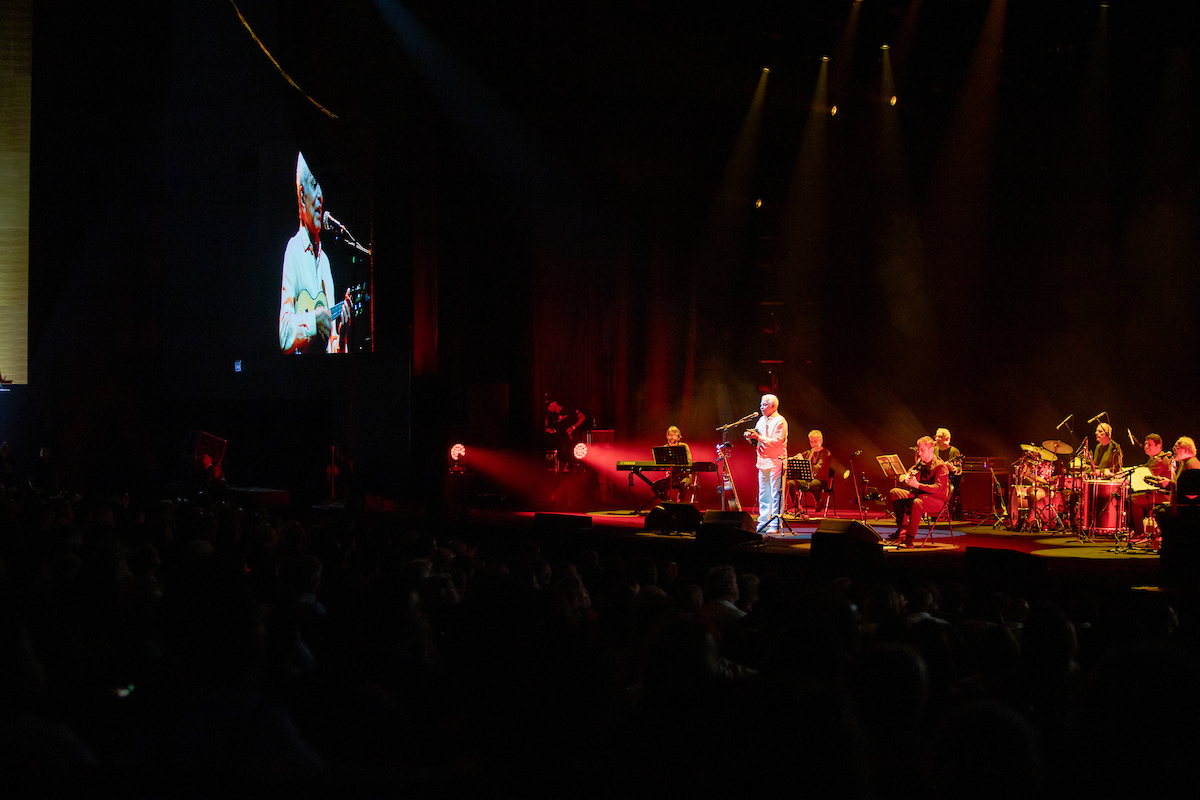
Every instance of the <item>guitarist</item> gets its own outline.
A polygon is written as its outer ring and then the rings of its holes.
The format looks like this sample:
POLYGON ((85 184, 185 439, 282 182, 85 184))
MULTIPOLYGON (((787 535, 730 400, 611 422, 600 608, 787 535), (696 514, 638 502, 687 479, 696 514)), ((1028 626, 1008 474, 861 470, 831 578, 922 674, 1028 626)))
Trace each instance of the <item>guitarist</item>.
POLYGON ((348 344, 343 328, 350 320, 350 303, 343 303, 337 321, 331 317, 330 306, 335 294, 328 255, 321 249, 320 234, 324 220, 323 197, 321 188, 300 152, 297 159, 296 186, 299 211, 299 229, 286 246, 283 264, 279 321, 280 351, 287 353, 345 352, 348 344))
POLYGON ((937 445, 936 456, 946 463, 949 469, 949 482, 954 491, 952 515, 955 519, 961 518, 961 500, 959 494, 959 485, 962 478, 962 455, 958 448, 951 445, 951 432, 945 428, 938 428, 934 436, 935 444, 937 445))
POLYGON ((935 455, 936 442, 931 437, 925 436, 917 440, 918 462, 902 480, 909 488, 893 488, 890 495, 898 529, 887 538, 891 542, 897 542, 902 531, 905 535, 904 547, 914 547, 917 529, 924 514, 937 514, 945 504, 949 491, 949 466, 935 455))

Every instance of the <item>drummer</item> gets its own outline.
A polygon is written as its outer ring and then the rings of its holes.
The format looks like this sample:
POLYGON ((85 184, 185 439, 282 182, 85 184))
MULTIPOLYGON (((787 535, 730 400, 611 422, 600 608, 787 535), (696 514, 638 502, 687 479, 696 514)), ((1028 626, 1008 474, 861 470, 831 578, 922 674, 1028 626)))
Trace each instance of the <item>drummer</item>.
MULTIPOLYGON (((1053 523, 1053 514, 1046 509, 1051 502, 1050 494, 1057 455, 1045 447, 1040 447, 1035 444, 1022 444, 1023 456, 1018 464, 1010 514, 1010 527, 1016 529, 1020 521, 1020 509, 1030 510, 1025 526, 1039 528, 1044 524, 1053 523)), ((1055 497, 1056 504, 1061 504, 1061 498, 1055 497)))
MULTIPOLYGON (((1154 432, 1146 436, 1143 447, 1148 459, 1144 466, 1164 484, 1169 484, 1174 475, 1175 465, 1169 454, 1162 454, 1162 437, 1154 432)), ((1154 506, 1166 500, 1165 491, 1141 491, 1133 493, 1130 499, 1130 515, 1135 534, 1139 538, 1146 536, 1145 520, 1148 515, 1152 514, 1154 506)))
POLYGON ((1120 471, 1123 466, 1123 455, 1120 445, 1111 439, 1112 427, 1107 422, 1100 422, 1097 427, 1095 433, 1098 443, 1092 455, 1093 467, 1097 474, 1110 476, 1120 471))

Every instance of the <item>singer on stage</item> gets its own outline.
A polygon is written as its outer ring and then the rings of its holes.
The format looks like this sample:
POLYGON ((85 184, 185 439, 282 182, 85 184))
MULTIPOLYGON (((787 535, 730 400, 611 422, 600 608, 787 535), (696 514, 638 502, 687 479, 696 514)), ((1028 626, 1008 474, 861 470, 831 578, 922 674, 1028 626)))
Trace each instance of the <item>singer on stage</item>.
POLYGON ((756 442, 759 495, 759 514, 760 526, 765 523, 769 526, 760 532, 767 534, 779 533, 779 516, 782 511, 784 460, 787 454, 788 426, 786 421, 778 412, 778 398, 772 394, 764 394, 760 402, 761 415, 754 430, 747 432, 746 439, 756 442))
POLYGON ((279 318, 279 339, 281 351, 287 353, 345 352, 348 343, 343 330, 350 320, 350 303, 343 303, 337 321, 331 317, 330 300, 336 297, 328 256, 321 248, 320 235, 324 220, 323 195, 319 184, 300 152, 297 159, 295 182, 299 209, 299 229, 286 246, 283 264, 279 318))

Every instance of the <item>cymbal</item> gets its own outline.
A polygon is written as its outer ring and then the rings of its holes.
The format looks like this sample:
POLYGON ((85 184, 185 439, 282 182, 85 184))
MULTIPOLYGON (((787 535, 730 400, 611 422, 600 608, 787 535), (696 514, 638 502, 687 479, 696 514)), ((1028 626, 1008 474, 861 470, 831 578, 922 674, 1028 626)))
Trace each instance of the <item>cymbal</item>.
POLYGON ((1051 462, 1053 461, 1057 461, 1058 459, 1057 455, 1049 450, 1044 448, 1039 448, 1039 453, 1042 460, 1051 462))
POLYGON ((1053 439, 1051 440, 1047 440, 1042 443, 1043 447, 1057 454, 1069 454, 1075 449, 1070 445, 1060 440, 1053 439))
POLYGON ((1029 444, 1021 444, 1020 446, 1022 450, 1034 452, 1040 451, 1038 445, 1029 444))

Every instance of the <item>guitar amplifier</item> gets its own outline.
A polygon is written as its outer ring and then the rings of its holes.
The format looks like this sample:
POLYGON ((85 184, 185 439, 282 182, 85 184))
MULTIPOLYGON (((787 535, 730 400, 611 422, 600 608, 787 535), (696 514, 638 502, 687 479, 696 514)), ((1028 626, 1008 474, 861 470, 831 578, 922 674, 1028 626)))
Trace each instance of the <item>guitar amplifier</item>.
POLYGON ((963 516, 981 515, 986 516, 992 513, 992 474, 995 474, 1003 490, 1007 475, 1011 472, 1010 462, 1001 457, 964 457, 962 464, 963 471, 958 487, 961 508, 963 516))
POLYGON ((993 456, 991 457, 964 457, 962 461, 962 468, 964 473, 971 472, 987 472, 992 471, 998 474, 1007 474, 1010 470, 1010 462, 1001 457, 993 456))

